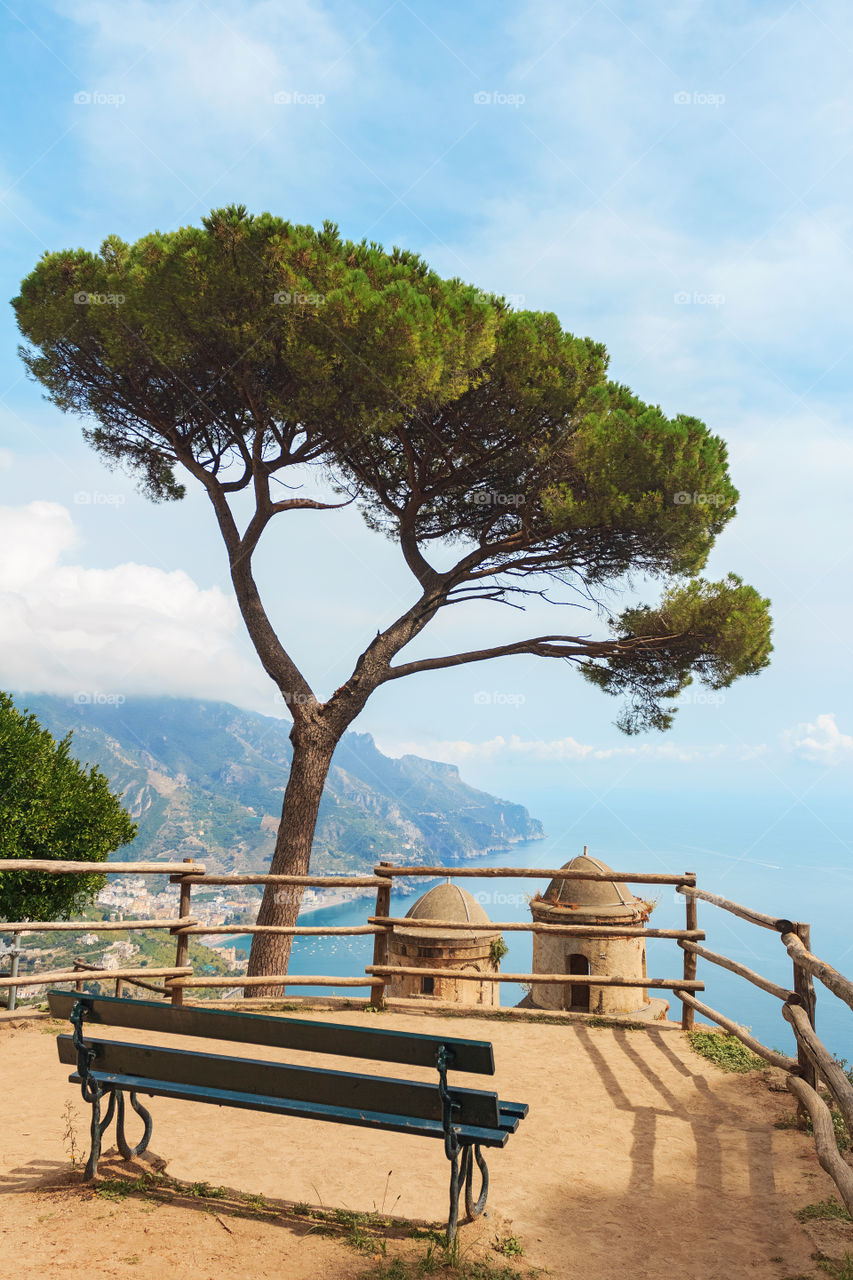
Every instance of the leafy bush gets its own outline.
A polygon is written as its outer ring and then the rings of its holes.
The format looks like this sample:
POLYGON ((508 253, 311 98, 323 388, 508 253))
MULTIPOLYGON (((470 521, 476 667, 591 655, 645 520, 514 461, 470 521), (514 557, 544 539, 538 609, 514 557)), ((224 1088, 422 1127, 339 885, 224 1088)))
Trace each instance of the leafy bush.
MULTIPOLYGON (((86 768, 70 755, 71 733, 58 742, 40 725, 35 715, 17 710, 10 695, 0 691, 0 855, 1 859, 86 861, 95 864, 106 861, 111 853, 134 839, 137 829, 98 767, 86 768)), ((47 875, 36 872, 6 871, 0 879, 0 919, 39 921, 70 917, 91 901, 106 882, 104 875, 47 875)))

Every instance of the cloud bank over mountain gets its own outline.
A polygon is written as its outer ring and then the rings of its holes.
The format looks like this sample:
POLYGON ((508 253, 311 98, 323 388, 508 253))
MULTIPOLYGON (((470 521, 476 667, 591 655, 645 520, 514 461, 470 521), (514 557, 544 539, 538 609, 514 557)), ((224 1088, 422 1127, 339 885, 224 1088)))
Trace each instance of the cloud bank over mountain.
POLYGON ((2 682, 5 687, 79 696, 82 701, 104 698, 113 700, 137 694, 180 694, 186 696, 236 696, 245 699, 272 698, 262 672, 241 653, 242 625, 236 606, 218 587, 202 588, 183 570, 166 571, 143 563, 120 563, 109 569, 93 569, 72 561, 80 546, 70 510, 54 502, 35 501, 22 508, 0 507, 0 646, 2 650, 2 682))

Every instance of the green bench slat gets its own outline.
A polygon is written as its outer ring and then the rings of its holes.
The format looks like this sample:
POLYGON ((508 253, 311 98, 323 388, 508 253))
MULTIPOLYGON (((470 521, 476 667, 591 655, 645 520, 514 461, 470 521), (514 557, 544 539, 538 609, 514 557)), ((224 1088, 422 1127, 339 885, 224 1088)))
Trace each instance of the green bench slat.
MULTIPOLYGON (((175 1007, 154 1001, 142 1001, 85 995, 89 1010, 84 1025, 99 1023, 148 1031, 187 1035, 281 1048, 289 1048, 348 1057, 365 1058, 410 1065, 435 1067, 437 1048, 444 1043, 453 1053, 451 1070, 486 1075, 494 1075, 493 1049, 490 1042, 285 1018, 231 1011, 207 1010, 193 1006, 175 1007)), ((79 993, 51 990, 47 995, 52 1017, 68 1019, 79 993)))
MULTIPOLYGON (((292 1115, 310 1119, 321 1120, 444 1139, 442 1121, 275 1097, 224 1089, 217 1089, 94 1070, 90 1077, 105 1085, 145 1095, 162 1096, 271 1113, 292 1115)), ((502 1124, 495 1128, 462 1125, 456 1126, 460 1138, 479 1145, 497 1148, 505 1146, 510 1131, 502 1124)), ((80 1084, 80 1078, 76 1071, 68 1077, 71 1083, 80 1084)))
POLYGON ((507 1109, 504 1103, 499 1102, 500 1123, 500 1127, 505 1130, 508 1134, 516 1132, 523 1115, 511 1109, 507 1109))
MULTIPOLYGON (((337 1105, 342 1103, 354 1109, 441 1121, 442 1106, 437 1084, 346 1072, 115 1041, 86 1039, 95 1052, 93 1070, 204 1088, 270 1096, 297 1102, 337 1105)), ((454 1123, 497 1129, 501 1123, 496 1093, 450 1086, 454 1103, 454 1123)), ((61 1062, 76 1065, 77 1056, 71 1035, 56 1037, 61 1062)))

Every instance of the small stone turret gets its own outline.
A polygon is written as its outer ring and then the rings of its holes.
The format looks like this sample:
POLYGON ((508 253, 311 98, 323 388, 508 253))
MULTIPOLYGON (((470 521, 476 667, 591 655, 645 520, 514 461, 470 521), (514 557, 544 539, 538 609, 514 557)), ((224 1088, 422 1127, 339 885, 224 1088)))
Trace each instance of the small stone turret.
POLYGON ((388 964, 409 967, 438 968, 446 971, 446 976, 410 975, 390 977, 387 989, 388 997, 414 997, 454 1002, 471 1005, 499 1005, 499 983, 476 981, 477 973, 498 972, 500 963, 494 960, 494 943, 502 937, 492 926, 484 909, 471 894, 448 881, 435 886, 420 897, 405 916, 412 923, 395 927, 388 941, 388 964), (469 921, 472 929, 442 930, 418 928, 418 920, 469 921))
MULTIPOLYGON (((646 989, 640 986, 595 986, 594 975, 639 978, 647 977, 645 938, 618 936, 588 938, 546 933, 533 933, 533 972, 589 976, 590 983, 532 984, 531 1003, 540 1008, 604 1014, 638 1014, 646 1011, 650 1003, 646 989)), ((604 880, 553 880, 544 895, 531 901, 531 912, 535 922, 592 925, 644 925, 648 915, 648 907, 615 878, 604 880)), ((612 869, 600 860, 588 856, 585 848, 584 854, 564 864, 563 870, 594 871, 612 875, 612 869)))

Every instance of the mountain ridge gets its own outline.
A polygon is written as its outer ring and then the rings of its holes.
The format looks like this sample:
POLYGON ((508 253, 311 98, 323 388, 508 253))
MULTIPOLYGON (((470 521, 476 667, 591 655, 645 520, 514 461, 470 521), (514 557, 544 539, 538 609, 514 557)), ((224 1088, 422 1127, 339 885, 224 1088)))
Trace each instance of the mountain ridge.
MULTIPOLYGON (((270 864, 292 752, 289 736, 290 723, 212 700, 143 697, 97 701, 31 693, 14 695, 17 707, 31 711, 57 739, 72 731, 71 755, 102 769, 140 827, 137 839, 114 855, 115 860, 167 857, 196 857, 218 872, 264 872, 270 864)), ((383 755, 368 732, 346 733, 336 750, 320 809, 311 866, 318 875, 362 872, 383 858, 404 856, 410 863, 455 862, 511 846, 518 841, 544 838, 543 825, 522 806, 466 785, 456 765, 408 754, 397 759, 383 755)))

